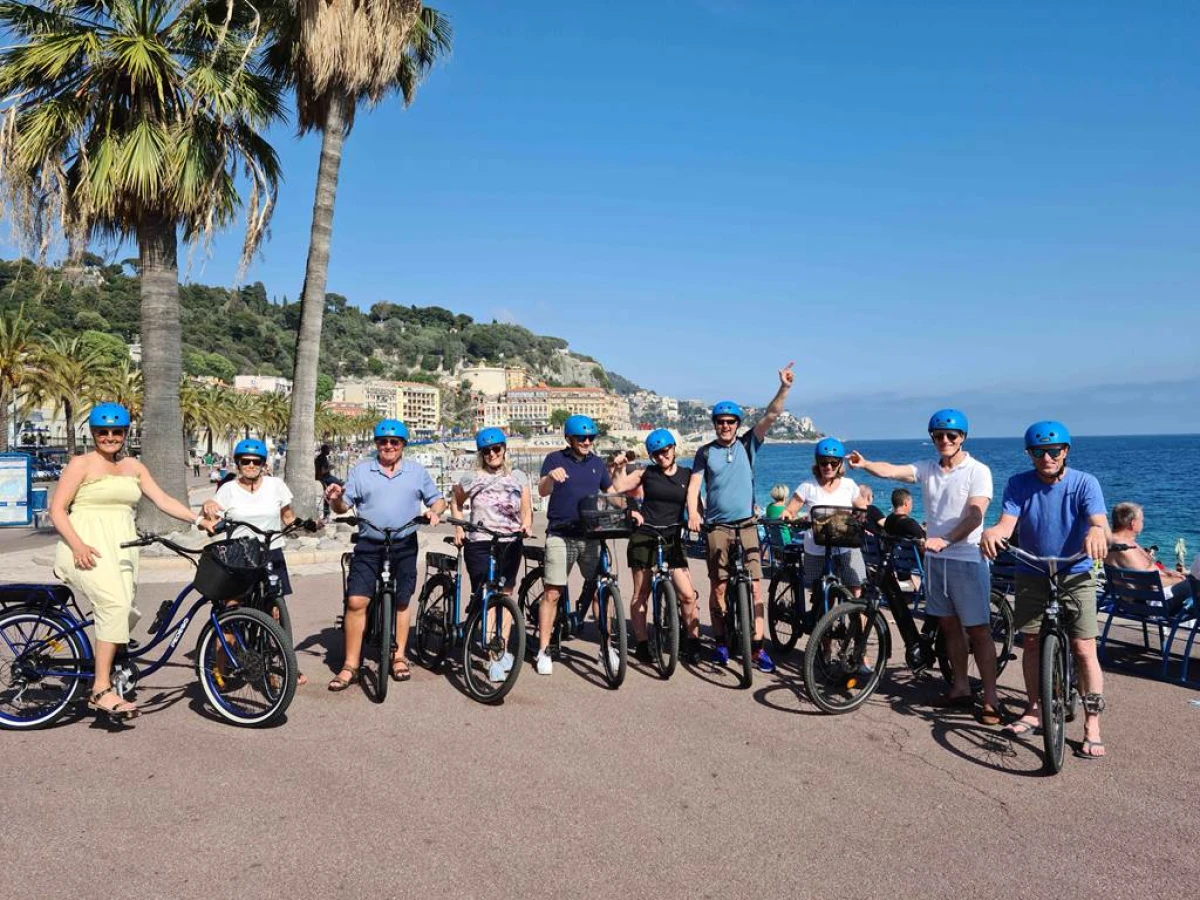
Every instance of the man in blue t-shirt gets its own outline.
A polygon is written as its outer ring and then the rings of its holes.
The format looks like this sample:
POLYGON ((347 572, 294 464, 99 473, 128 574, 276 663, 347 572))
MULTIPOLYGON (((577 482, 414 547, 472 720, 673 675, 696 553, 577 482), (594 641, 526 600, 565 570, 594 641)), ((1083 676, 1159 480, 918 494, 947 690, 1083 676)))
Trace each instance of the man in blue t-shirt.
MULTIPOLYGON (((592 449, 598 430, 594 421, 585 415, 572 415, 564 422, 564 435, 569 443, 566 448, 548 454, 544 460, 537 488, 539 496, 550 498, 547 507, 547 535, 545 547, 544 572, 545 593, 539 607, 539 648, 535 662, 537 674, 550 675, 553 670, 549 647, 560 598, 572 567, 577 564, 585 579, 595 574, 599 561, 599 541, 583 539, 580 530, 580 503, 588 496, 611 491, 612 481, 605 462, 593 453, 592 449)), ((611 664, 614 672, 619 664, 619 659, 612 659, 611 664)))
MULTIPOLYGON (((753 518, 754 490, 753 472, 755 456, 773 423, 784 410, 787 395, 794 381, 793 363, 789 362, 779 373, 780 387, 754 428, 739 437, 736 432, 742 421, 742 408, 732 401, 722 401, 713 406, 712 417, 716 439, 700 447, 695 456, 687 495, 689 531, 699 532, 702 526, 731 525, 753 518), (702 518, 700 511, 701 486, 705 489, 705 511, 702 518)), ((716 661, 722 665, 728 662, 729 655, 724 628, 725 598, 730 566, 729 551, 732 544, 731 528, 707 528, 707 558, 710 583, 710 606, 714 635, 717 641, 716 661)), ((771 672, 776 668, 763 646, 763 606, 761 598, 761 565, 756 524, 749 522, 739 528, 745 564, 752 578, 754 617, 753 654, 760 671, 771 672)))
MULTIPOLYGON (((1059 577, 1059 597, 1077 666, 1085 713, 1085 739, 1077 755, 1092 760, 1106 755, 1100 732, 1099 715, 1104 710, 1103 677, 1096 650, 1097 622, 1096 593, 1093 560, 1103 559, 1108 551, 1107 513, 1100 485, 1094 476, 1066 467, 1071 445, 1070 433, 1062 423, 1048 420, 1033 424, 1025 433, 1026 449, 1033 463, 1033 470, 1012 476, 1005 487, 1000 521, 982 534, 980 545, 983 554, 994 560, 1016 529, 1021 549, 1040 557, 1068 557, 1082 551, 1089 555, 1059 577)), ((1036 732, 1041 724, 1038 692, 1041 615, 1049 598, 1046 576, 1020 564, 1016 573, 1014 624, 1024 634, 1022 667, 1028 700, 1024 715, 1005 729, 1018 737, 1036 732)))

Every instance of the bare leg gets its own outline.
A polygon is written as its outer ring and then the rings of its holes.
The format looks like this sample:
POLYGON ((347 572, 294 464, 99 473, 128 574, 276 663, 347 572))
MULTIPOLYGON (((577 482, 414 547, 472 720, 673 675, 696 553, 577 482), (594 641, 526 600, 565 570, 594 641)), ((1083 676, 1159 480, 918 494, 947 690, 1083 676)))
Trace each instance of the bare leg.
POLYGON ((691 580, 690 571, 686 568, 673 569, 671 573, 676 590, 678 601, 689 637, 699 638, 698 595, 691 580))
MULTIPOLYGON (((1102 670, 1097 657, 1096 639, 1072 639, 1071 643, 1077 666, 1080 691, 1084 694, 1093 693, 1102 695, 1104 686, 1102 670)), ((1085 709, 1085 739, 1089 741, 1101 742, 1099 714, 1087 713, 1085 709)), ((1093 755, 1100 756, 1104 755, 1104 750, 1097 748, 1093 755)))
MULTIPOLYGON (((407 650, 408 640, 411 624, 411 600, 409 603, 396 611, 396 649, 392 659, 392 668, 394 673, 399 665, 402 672, 407 668, 407 650)), ((401 678, 407 677, 401 674, 401 678)))
POLYGON ((650 571, 642 569, 632 569, 633 595, 631 606, 631 618, 636 642, 648 641, 647 618, 648 599, 651 587, 650 571))
POLYGON ((979 670, 983 686, 984 702, 995 710, 1000 710, 997 689, 997 667, 996 650, 990 625, 979 625, 967 629, 966 633, 979 670))
POLYGON ((539 652, 545 652, 549 646, 557 614, 558 607, 564 586, 556 586, 546 585, 544 594, 539 604, 539 652))
POLYGON ((953 682, 949 691, 950 697, 963 697, 971 694, 968 672, 968 648, 961 621, 956 615, 938 616, 940 628, 954 675, 953 682))
POLYGON ((348 598, 343 621, 344 645, 344 663, 337 676, 344 681, 352 678, 361 664, 362 644, 366 621, 366 611, 370 598, 356 594, 348 598))
POLYGON ((712 585, 710 605, 710 611, 714 636, 718 643, 724 643, 725 637, 725 624, 724 619, 726 604, 726 589, 728 584, 728 580, 713 580, 712 585))
POLYGON ((764 605, 762 599, 762 587, 760 579, 755 579, 751 581, 754 625, 754 641, 762 641, 764 636, 764 605))

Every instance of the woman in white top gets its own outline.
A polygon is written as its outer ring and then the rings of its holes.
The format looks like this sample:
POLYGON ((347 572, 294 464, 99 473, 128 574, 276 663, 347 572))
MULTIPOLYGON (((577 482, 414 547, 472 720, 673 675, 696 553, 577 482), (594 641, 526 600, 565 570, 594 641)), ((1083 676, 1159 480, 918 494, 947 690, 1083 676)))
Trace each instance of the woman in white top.
MULTIPOLYGON (((266 474, 265 467, 268 454, 264 442, 254 439, 245 439, 236 444, 233 455, 237 476, 219 487, 213 498, 203 504, 202 513, 210 526, 225 513, 233 520, 243 521, 264 530, 277 531, 290 524, 297 518, 291 506, 293 495, 283 480, 266 474)), ((284 538, 277 537, 272 540, 269 555, 284 595, 291 595, 291 586, 283 550, 284 538)), ((259 536, 248 528, 236 528, 231 535, 235 538, 259 536)), ((297 683, 302 685, 307 683, 306 675, 299 673, 297 683)))
MULTIPOLYGON (((803 482, 796 490, 781 517, 785 519, 794 519, 803 509, 824 506, 854 508, 860 505, 858 485, 851 479, 844 476, 845 447, 842 442, 834 438, 825 438, 816 445, 812 480, 803 482)), ((861 550, 854 548, 833 548, 835 573, 854 596, 859 596, 866 572, 861 550)), ((810 588, 823 576, 825 548, 817 545, 810 530, 804 533, 804 580, 810 588)))

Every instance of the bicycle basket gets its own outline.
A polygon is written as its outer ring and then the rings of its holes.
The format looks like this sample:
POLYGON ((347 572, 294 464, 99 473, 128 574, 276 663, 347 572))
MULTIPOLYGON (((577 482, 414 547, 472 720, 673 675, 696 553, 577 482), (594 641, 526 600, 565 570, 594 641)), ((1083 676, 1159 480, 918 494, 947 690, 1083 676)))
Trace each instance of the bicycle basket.
POLYGON ((582 498, 579 508, 581 530, 583 538, 594 539, 625 538, 632 534, 633 524, 630 512, 630 501, 628 497, 618 494, 595 494, 582 498))
POLYGON ((201 554, 193 581, 194 588, 204 597, 214 600, 224 600, 240 598, 248 592, 260 578, 267 559, 267 549, 264 544, 255 538, 242 538, 212 543, 206 546, 201 554))
POLYGON ((859 511, 847 508, 827 506, 813 507, 810 514, 812 536, 816 544, 823 547, 860 548, 863 544, 863 514, 859 511))

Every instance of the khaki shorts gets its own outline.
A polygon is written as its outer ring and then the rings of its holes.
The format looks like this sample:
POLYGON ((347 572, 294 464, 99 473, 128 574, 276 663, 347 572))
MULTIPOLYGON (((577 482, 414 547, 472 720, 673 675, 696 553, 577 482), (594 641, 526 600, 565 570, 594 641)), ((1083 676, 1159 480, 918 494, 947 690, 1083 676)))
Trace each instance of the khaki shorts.
POLYGON ((547 585, 561 587, 566 585, 571 567, 578 563, 580 571, 585 579, 595 574, 599 564, 600 541, 548 535, 545 544, 544 581, 547 585))
MULTIPOLYGON (((707 532, 707 564, 710 581, 727 581, 731 576, 729 552, 733 539, 732 530, 722 527, 717 527, 707 532)), ((741 541, 744 551, 743 562, 753 580, 761 580, 762 572, 757 527, 753 524, 747 524, 740 529, 741 541)))
MULTIPOLYGON (((1059 600, 1062 611, 1060 618, 1068 635, 1074 639, 1095 639, 1098 634, 1096 595, 1096 581, 1093 573, 1089 571, 1060 577, 1059 600)), ((1016 630, 1026 633, 1037 633, 1041 626, 1043 612, 1049 599, 1049 587, 1045 576, 1018 573, 1015 577, 1014 625, 1016 630)))

